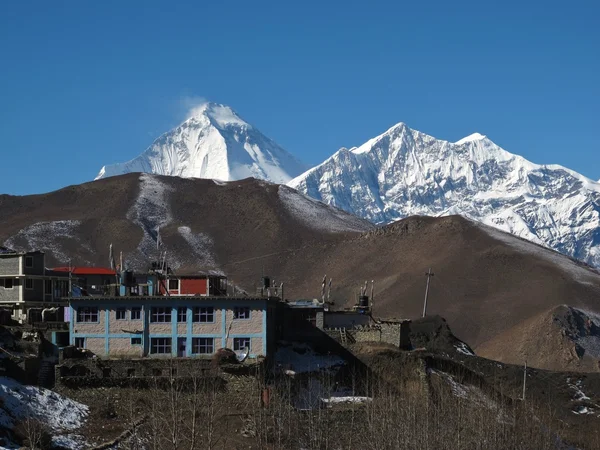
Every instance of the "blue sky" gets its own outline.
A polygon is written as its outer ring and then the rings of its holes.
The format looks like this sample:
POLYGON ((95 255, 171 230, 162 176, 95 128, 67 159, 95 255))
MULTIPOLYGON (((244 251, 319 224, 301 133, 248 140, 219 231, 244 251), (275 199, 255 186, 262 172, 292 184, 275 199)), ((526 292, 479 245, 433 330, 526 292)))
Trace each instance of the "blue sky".
POLYGON ((48 1, 0 2, 0 193, 25 194, 44 192, 93 179, 103 164, 126 161, 140 154, 157 136, 183 120, 191 98, 204 98, 232 106, 240 115, 309 165, 320 163, 341 146, 356 146, 401 121, 433 136, 454 141, 475 131, 485 134, 502 147, 538 163, 560 163, 595 179, 600 178, 600 110, 600 35, 598 2, 336 2, 259 2, 48 1))

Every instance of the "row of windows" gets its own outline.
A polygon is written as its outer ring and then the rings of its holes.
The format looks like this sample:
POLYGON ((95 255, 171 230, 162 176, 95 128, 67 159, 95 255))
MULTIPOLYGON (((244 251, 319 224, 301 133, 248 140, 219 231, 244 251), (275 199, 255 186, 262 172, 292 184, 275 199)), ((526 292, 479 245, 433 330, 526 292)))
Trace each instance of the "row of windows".
MULTIPOLYGON (((214 323, 214 307, 195 307, 192 311, 192 322, 199 323, 214 323)), ((150 323, 171 323, 172 308, 166 307, 151 307, 150 323)), ((77 309, 77 322, 98 322, 98 307, 81 307, 77 309)), ((234 319, 241 320, 250 319, 251 313, 249 307, 234 307, 234 319)), ((177 322, 182 323, 187 323, 188 307, 179 307, 177 310, 177 322)), ((117 308, 115 314, 117 320, 128 320, 128 310, 125 308, 117 308)), ((141 307, 134 307, 129 311, 130 315, 130 320, 141 320, 141 307)))
MULTIPOLYGON (((0 278, 0 287, 3 287, 5 289, 13 289, 15 286, 15 279, 11 278, 0 278)), ((68 286, 67 281, 63 282, 56 282, 57 289, 62 291, 55 293, 57 297, 62 295, 67 296, 68 286), (67 285, 67 290, 62 288, 67 285), (63 289, 65 292, 63 293, 63 289)), ((45 295, 52 295, 53 286, 52 280, 47 279, 43 280, 44 292, 45 295)), ((24 282, 25 289, 30 290, 34 289, 35 280, 31 278, 25 278, 25 284, 24 282)))
MULTIPOLYGON (((191 354, 210 354, 214 353, 214 338, 192 338, 191 354)), ((163 338, 150 338, 150 354, 172 354, 172 338, 165 337, 163 338)), ((250 348, 252 338, 246 337, 233 338, 233 343, 234 351, 243 351, 250 348)), ((76 337, 74 341, 74 345, 79 348, 85 348, 85 338, 81 337, 76 337)), ((137 346, 142 344, 142 337, 131 337, 131 345, 137 346)))

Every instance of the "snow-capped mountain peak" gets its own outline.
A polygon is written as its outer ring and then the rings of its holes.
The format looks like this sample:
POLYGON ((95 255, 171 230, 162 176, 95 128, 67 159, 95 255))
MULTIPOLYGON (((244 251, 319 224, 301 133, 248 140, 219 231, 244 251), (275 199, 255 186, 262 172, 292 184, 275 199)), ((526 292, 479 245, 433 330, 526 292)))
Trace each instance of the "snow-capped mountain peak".
POLYGON ((213 103, 206 103, 192 110, 190 117, 177 127, 161 136, 139 156, 128 162, 108 165, 102 168, 96 179, 132 172, 140 172, 194 178, 210 178, 231 181, 249 177, 253 177, 277 183, 285 183, 306 169, 298 160, 239 116, 233 109, 225 105, 213 103))
POLYGON ((233 109, 228 106, 211 102, 207 102, 191 110, 190 115, 187 121, 195 122, 201 120, 205 117, 216 127, 222 129, 236 126, 241 127, 252 128, 252 126, 242 119, 233 109))
POLYGON ((316 199, 377 223, 387 223, 413 215, 435 216, 457 214, 476 220, 561 252, 600 267, 600 184, 562 166, 534 164, 501 148, 484 135, 475 133, 456 142, 440 140, 399 123, 382 134, 351 150, 341 149, 321 164, 290 181, 288 185, 316 199))
POLYGON ((461 145, 470 142, 482 140, 487 138, 487 136, 481 134, 476 132, 459 140, 454 143, 456 145, 461 145))

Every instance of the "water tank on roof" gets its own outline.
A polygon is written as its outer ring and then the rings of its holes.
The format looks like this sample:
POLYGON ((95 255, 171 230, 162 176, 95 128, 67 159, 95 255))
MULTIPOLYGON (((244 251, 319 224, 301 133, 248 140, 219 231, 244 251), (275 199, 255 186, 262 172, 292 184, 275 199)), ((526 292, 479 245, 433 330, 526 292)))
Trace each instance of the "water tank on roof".
POLYGON ((360 295, 359 298, 359 305, 357 305, 361 308, 368 308, 369 306, 369 296, 365 295, 360 295))

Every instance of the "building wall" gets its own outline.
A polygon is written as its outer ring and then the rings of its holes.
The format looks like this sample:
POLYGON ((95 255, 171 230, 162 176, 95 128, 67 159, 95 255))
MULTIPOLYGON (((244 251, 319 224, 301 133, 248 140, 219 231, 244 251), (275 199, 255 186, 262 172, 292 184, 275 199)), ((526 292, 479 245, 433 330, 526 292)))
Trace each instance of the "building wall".
POLYGON ((324 314, 324 328, 349 328, 354 326, 363 325, 368 325, 370 319, 368 315, 355 312, 330 311, 324 314))
POLYGON ((23 285, 23 301, 42 302, 44 301, 44 279, 32 279, 33 289, 26 289, 26 280, 24 279, 19 280, 23 285))
POLYGON ((121 303, 102 304, 97 300, 92 302, 99 307, 98 323, 77 323, 76 318, 76 308, 91 305, 91 300, 72 300, 70 315, 75 319, 71 323, 71 345, 79 336, 88 339, 102 339, 104 346, 96 345, 94 352, 100 356, 139 356, 145 354, 154 357, 172 357, 178 354, 178 338, 185 342, 185 356, 192 356, 192 339, 199 337, 214 338, 214 351, 224 346, 233 347, 233 338, 246 337, 251 339, 251 357, 267 354, 267 326, 266 299, 249 300, 245 299, 234 299, 225 297, 216 299, 198 298, 170 298, 167 303, 157 303, 153 299, 151 305, 142 298, 125 300, 121 303), (172 352, 168 355, 158 355, 150 354, 151 338, 172 338, 171 344, 172 352), (195 307, 210 307, 214 307, 214 321, 210 323, 193 323, 193 312, 195 307), (149 323, 152 307, 171 307, 171 321, 167 323, 149 323), (235 306, 251 306, 250 319, 233 319, 235 306), (142 307, 142 320, 131 320, 131 307, 142 307), (187 307, 186 323, 178 323, 178 307, 187 307), (116 312, 119 307, 126 307, 126 320, 116 320, 116 312), (142 346, 132 346, 131 338, 137 336, 142 337, 142 346), (135 335, 136 331, 143 331, 135 335))
POLYGON ((180 294, 185 295, 191 295, 189 294, 198 295, 207 295, 207 279, 180 279, 180 294))
POLYGON ((45 254, 31 254, 33 255, 26 255, 21 257, 21 273, 29 275, 45 275, 45 254), (26 258, 29 256, 32 258, 32 267, 26 267, 26 258))
POLYGON ((0 285, 0 302, 19 302, 19 296, 20 284, 19 286, 20 279, 13 279, 13 289, 6 289, 0 285))
POLYGON ((20 275, 20 257, 9 257, 3 256, 5 257, 0 257, 0 277, 3 275, 20 275))
POLYGON ((131 339, 135 337, 141 337, 141 335, 132 334, 131 336, 125 337, 109 337, 109 343, 110 355, 116 357, 124 356, 133 357, 142 357, 144 348, 143 341, 141 345, 132 345, 131 339))

